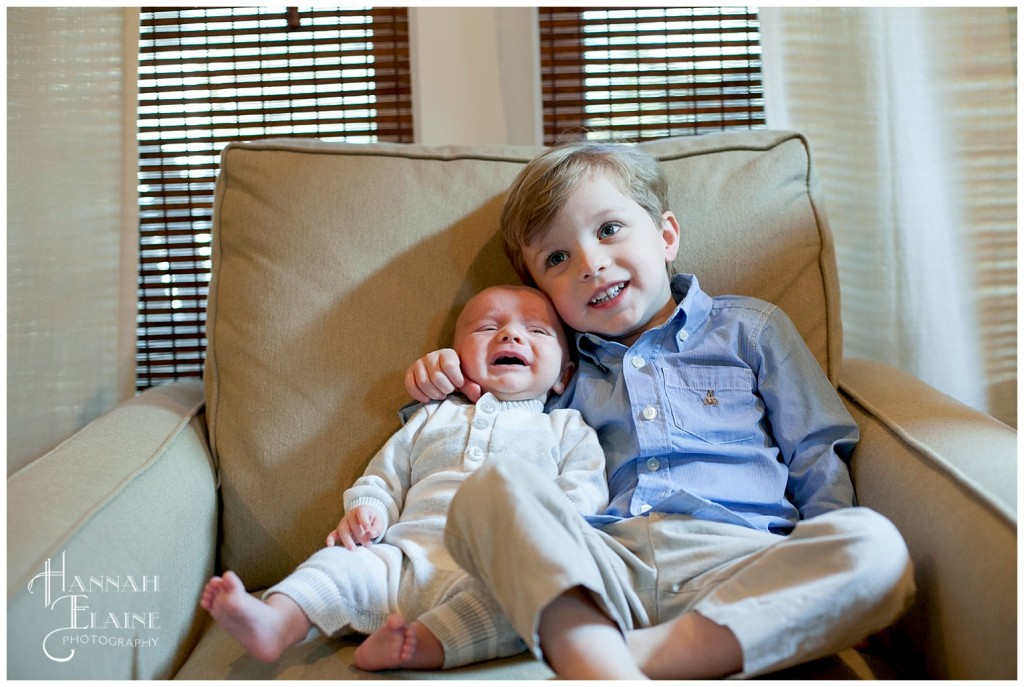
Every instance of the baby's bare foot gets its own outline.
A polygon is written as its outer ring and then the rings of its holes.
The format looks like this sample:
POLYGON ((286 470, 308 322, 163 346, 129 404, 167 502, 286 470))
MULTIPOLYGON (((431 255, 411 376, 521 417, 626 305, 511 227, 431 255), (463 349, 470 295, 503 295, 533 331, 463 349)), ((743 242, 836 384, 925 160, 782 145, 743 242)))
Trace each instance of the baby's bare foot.
POLYGON ((411 657, 415 651, 416 638, 409 625, 401 615, 392 614, 387 619, 384 625, 367 637, 354 653, 354 665, 362 670, 373 671, 384 670, 404 667, 403 657, 411 657))
POLYGON ((268 663, 277 660, 286 648, 295 642, 285 636, 285 627, 287 620, 283 616, 283 611, 251 596, 245 589, 243 584, 236 574, 228 570, 223 577, 214 577, 207 583, 200 601, 201 607, 210 612, 217 623, 257 659, 268 663))
POLYGON ((408 624, 400 614, 392 614, 387 619, 385 625, 370 635, 356 650, 354 656, 354 664, 362 670, 373 671, 404 668, 425 670, 442 668, 444 660, 443 648, 435 637, 423 624, 416 621, 408 624))

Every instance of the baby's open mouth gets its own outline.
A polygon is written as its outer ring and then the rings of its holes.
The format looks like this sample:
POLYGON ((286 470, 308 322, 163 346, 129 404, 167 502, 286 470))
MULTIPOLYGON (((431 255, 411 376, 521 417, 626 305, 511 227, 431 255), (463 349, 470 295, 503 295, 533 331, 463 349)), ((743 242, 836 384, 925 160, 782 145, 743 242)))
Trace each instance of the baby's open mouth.
POLYGON ((503 355, 496 358, 491 365, 501 365, 505 366, 510 365, 526 366, 527 364, 523 359, 516 356, 508 355, 503 355))

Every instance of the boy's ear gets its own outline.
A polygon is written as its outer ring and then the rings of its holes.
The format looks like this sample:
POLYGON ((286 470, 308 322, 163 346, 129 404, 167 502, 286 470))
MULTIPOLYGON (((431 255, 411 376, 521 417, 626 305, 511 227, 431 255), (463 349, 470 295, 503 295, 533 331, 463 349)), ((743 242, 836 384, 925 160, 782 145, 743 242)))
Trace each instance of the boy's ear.
POLYGON ((680 241, 680 227, 676 216, 671 211, 667 211, 661 216, 663 217, 661 230, 665 248, 665 259, 666 263, 672 263, 675 259, 678 253, 680 241))
POLYGON ((564 369, 561 377, 552 388, 552 391, 557 394, 561 394, 565 390, 575 371, 576 367, 572 361, 568 361, 564 369))

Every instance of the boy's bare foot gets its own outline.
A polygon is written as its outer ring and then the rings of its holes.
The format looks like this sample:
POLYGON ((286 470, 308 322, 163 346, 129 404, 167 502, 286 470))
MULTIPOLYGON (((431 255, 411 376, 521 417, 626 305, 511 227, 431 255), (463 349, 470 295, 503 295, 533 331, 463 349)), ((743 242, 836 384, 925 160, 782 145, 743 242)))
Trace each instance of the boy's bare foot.
POLYGON ((400 614, 392 614, 387 619, 385 625, 371 634, 356 650, 354 656, 354 663, 357 668, 369 671, 396 669, 416 669, 420 670, 439 669, 443 667, 444 659, 443 647, 430 630, 418 620, 408 624, 400 614))
POLYGON ((647 677, 641 670, 617 625, 597 606, 589 592, 582 587, 575 587, 557 597, 542 611, 539 629, 542 650, 548 664, 560 679, 577 680, 643 680, 647 677))
POLYGON ((727 628, 713 622, 696 612, 691 612, 663 624, 631 631, 627 637, 630 654, 646 675, 653 679, 696 679, 719 678, 742 670, 742 651, 733 633, 727 628))
POLYGON ((277 660, 284 650, 304 638, 310 626, 303 611, 289 598, 280 594, 272 594, 265 602, 255 598, 246 591, 242 582, 235 573, 228 571, 221 577, 213 577, 205 586, 199 605, 209 612, 220 626, 245 647, 248 652, 261 661, 270 663, 277 660))

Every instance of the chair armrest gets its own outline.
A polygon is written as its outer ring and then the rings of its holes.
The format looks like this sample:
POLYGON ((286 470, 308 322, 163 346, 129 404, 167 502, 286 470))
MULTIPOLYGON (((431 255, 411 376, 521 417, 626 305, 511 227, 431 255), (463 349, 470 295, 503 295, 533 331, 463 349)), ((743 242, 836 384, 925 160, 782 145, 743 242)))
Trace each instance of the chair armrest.
POLYGON ((8 478, 8 678, 149 679, 171 677, 192 649, 207 620, 197 610, 198 595, 213 569, 217 542, 217 479, 206 436, 202 383, 181 382, 148 390, 95 420, 65 442, 8 478))
POLYGON ((843 364, 839 391, 861 429, 861 439, 851 459, 851 473, 860 504, 886 515, 901 531, 914 561, 918 592, 914 606, 896 628, 897 651, 911 654, 914 669, 935 678, 1016 678, 1016 430, 960 403, 907 374, 877 362, 846 359, 843 364))

